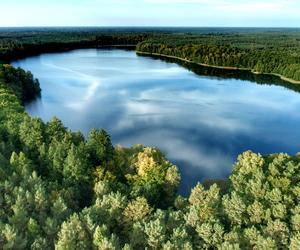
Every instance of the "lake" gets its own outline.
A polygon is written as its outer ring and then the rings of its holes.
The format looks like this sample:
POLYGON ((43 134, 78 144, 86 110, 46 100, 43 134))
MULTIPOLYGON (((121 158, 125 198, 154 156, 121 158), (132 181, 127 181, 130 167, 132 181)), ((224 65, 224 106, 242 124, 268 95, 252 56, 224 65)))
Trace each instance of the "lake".
POLYGON ((67 52, 44 54, 19 60, 11 63, 15 66, 30 70, 40 82, 42 90, 42 98, 25 106, 30 115, 39 117, 48 122, 54 115, 62 120, 66 126, 74 131, 81 130, 86 136, 92 128, 104 128, 111 136, 112 141, 115 145, 120 144, 127 147, 137 144, 157 147, 165 153, 168 159, 179 167, 182 178, 179 193, 186 195, 195 184, 208 178, 227 178, 231 172, 232 166, 239 154, 246 150, 250 150, 264 154, 278 152, 297 153, 300 148, 300 96, 297 85, 277 83, 271 79, 256 79, 253 75, 247 77, 226 73, 220 75, 203 70, 198 74, 176 63, 136 55, 134 51, 111 49, 81 49, 67 52))

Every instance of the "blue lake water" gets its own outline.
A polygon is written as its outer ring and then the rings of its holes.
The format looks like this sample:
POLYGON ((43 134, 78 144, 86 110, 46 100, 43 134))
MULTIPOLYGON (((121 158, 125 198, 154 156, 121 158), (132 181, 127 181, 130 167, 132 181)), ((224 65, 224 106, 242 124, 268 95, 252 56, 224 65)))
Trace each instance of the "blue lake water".
POLYGON ((40 82, 42 90, 42 98, 26 106, 27 112, 46 121, 56 116, 62 120, 66 126, 75 131, 80 130, 86 135, 93 128, 104 128, 111 136, 113 143, 129 147, 135 144, 158 147, 165 153, 168 159, 180 168, 182 179, 180 194, 187 194, 196 183, 207 178, 225 178, 231 173, 232 165, 240 153, 246 150, 263 153, 286 152, 294 155, 300 148, 300 94, 283 86, 258 84, 249 81, 196 74, 178 64, 136 55, 134 51, 102 49, 84 49, 65 52, 48 54, 22 59, 11 64, 31 71, 40 82))

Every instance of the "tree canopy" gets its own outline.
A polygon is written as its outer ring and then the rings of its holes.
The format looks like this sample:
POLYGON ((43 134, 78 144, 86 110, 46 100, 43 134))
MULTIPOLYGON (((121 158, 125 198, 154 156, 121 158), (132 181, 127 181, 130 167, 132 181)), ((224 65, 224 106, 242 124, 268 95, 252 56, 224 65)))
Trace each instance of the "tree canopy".
POLYGON ((176 192, 181 178, 177 167, 167 160, 159 150, 138 145, 131 148, 113 147, 109 135, 103 130, 92 130, 87 139, 80 133, 75 133, 67 129, 57 117, 46 123, 37 118, 30 117, 24 110, 22 103, 27 93, 39 94, 39 85, 29 72, 3 65, 0 70, 0 244, 0 249, 146 249, 299 249, 300 239, 300 155, 291 156, 282 153, 264 156, 248 151, 238 157, 225 189, 213 183, 205 187, 200 183, 193 188, 189 197, 181 197, 176 192))
POLYGON ((178 57, 183 59, 187 59, 197 63, 226 67, 237 68, 246 68, 254 72, 279 74, 290 79, 300 81, 300 30, 295 28, 179 28, 25 28, 21 29, 3 28, 0 31, 0 60, 7 61, 22 57, 41 53, 82 48, 96 48, 106 46, 119 46, 134 49, 138 51, 178 57))

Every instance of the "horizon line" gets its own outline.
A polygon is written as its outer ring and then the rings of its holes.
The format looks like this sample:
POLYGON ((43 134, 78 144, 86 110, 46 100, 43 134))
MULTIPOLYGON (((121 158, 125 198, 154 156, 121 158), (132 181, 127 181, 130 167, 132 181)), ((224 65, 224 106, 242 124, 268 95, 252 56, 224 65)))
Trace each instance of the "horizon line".
POLYGON ((300 29, 300 26, 204 26, 176 25, 172 26, 164 25, 141 25, 143 26, 135 25, 127 25, 129 26, 123 25, 111 25, 113 26, 107 25, 65 25, 67 26, 60 25, 48 26, 44 25, 40 26, 34 26, 0 26, 0 28, 259 28, 275 28, 273 29, 280 28, 285 28, 300 29))

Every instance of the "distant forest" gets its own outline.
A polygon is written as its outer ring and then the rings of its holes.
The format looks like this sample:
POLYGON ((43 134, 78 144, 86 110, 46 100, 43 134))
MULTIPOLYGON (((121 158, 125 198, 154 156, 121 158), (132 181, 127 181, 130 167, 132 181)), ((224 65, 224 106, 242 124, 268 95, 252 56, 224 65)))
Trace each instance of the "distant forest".
POLYGON ((22 28, 16 29, 2 28, 0 31, 0 60, 5 61, 21 57, 40 53, 64 50, 68 49, 110 46, 116 45, 134 49, 141 52, 155 53, 169 56, 173 56, 199 63, 215 66, 221 66, 248 69, 257 73, 269 73, 278 74, 291 80, 300 81, 300 29, 285 29, 223 28, 124 28, 63 28, 59 29, 51 28, 28 29, 22 28))
POLYGON ((260 32, 256 32, 238 32, 199 34, 183 34, 179 35, 175 34, 151 39, 144 41, 137 46, 137 51, 173 56, 199 63, 215 66, 220 66, 241 68, 248 69, 254 72, 261 73, 272 73, 277 74, 300 82, 300 31, 278 31, 260 32))

